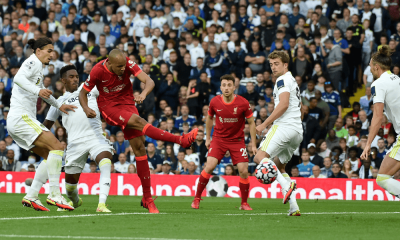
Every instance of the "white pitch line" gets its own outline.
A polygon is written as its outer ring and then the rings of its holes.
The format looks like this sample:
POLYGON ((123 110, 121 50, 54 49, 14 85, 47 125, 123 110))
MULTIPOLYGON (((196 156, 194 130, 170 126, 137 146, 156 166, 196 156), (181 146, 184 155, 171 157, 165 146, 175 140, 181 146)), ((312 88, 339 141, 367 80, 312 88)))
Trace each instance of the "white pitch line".
POLYGON ((86 236, 60 236, 40 235, 10 235, 0 234, 0 237, 17 238, 41 238, 60 239, 96 239, 100 240, 102 239, 109 240, 107 239, 120 240, 196 240, 194 239, 181 239, 161 238, 150 238, 130 237, 106 237, 86 236))
MULTIPOLYGON (((26 217, 6 218, 0 218, 0 221, 7 220, 22 220, 39 219, 43 219, 62 218, 66 218, 85 217, 89 217, 106 216, 110 216, 129 215, 155 215, 150 213, 132 212, 134 213, 120 213, 100 214, 93 214, 73 215, 64 215, 46 216, 30 217, 26 217)), ((161 214, 168 214, 166 213, 158 213, 161 214)))
MULTIPOLYGON (((305 215, 343 215, 362 214, 400 214, 400 212, 306 212, 300 214, 305 215)), ((273 215, 286 215, 289 213, 256 213, 252 214, 222 214, 220 215, 231 216, 249 216, 266 215, 264 216, 273 215)))

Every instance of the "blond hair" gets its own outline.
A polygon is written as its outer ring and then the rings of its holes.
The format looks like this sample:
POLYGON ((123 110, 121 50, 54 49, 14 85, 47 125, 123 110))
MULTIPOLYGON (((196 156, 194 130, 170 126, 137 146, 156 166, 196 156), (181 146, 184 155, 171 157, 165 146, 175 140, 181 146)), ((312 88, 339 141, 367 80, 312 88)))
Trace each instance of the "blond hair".
POLYGON ((371 60, 373 64, 375 64, 379 65, 382 69, 383 70, 387 70, 391 68, 392 62, 390 49, 388 45, 382 45, 380 49, 378 49, 378 51, 372 55, 371 60))
POLYGON ((274 51, 268 55, 268 60, 272 59, 276 59, 278 58, 284 63, 289 63, 290 59, 289 55, 284 51, 280 51, 276 50, 274 51))

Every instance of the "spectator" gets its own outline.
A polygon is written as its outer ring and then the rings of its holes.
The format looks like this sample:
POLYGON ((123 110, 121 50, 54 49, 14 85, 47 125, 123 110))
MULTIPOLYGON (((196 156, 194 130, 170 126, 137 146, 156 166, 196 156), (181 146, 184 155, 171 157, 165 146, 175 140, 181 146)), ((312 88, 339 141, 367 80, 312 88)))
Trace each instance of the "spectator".
POLYGON ((260 51, 260 46, 258 42, 256 41, 254 41, 251 46, 252 47, 252 51, 250 52, 249 50, 249 52, 245 58, 245 62, 249 63, 249 66, 253 73, 253 74, 257 74, 258 73, 263 72, 264 67, 263 66, 266 59, 265 55, 263 51, 260 51))
POLYGON ((372 162, 371 161, 371 165, 372 167, 376 167, 380 168, 381 164, 383 159, 378 156, 378 148, 374 147, 371 148, 371 153, 370 157, 372 162))
POLYGON ((367 115, 365 111, 361 110, 360 112, 359 110, 359 120, 360 120, 362 125, 361 130, 362 131, 368 132, 369 124, 370 126, 368 119, 367 120, 367 115))
POLYGON ((372 179, 377 179, 377 174, 378 176, 379 169, 375 167, 376 168, 373 168, 371 172, 372 174, 373 175, 369 177, 372 179))
POLYGON ((309 107, 309 115, 313 117, 319 122, 320 128, 320 129, 324 130, 329 119, 329 106, 328 109, 328 113, 324 113, 323 110, 318 107, 318 102, 317 98, 313 97, 310 98, 309 107))
POLYGON ((11 149, 10 148, 7 152, 7 156, 6 154, 7 159, 4 159, 2 162, 3 169, 6 171, 10 171, 19 172, 21 171, 21 163, 16 159, 14 155, 14 151, 11 149))
MULTIPOLYGON (((13 150, 13 155, 15 158, 15 160, 19 160, 20 158, 21 153, 20 152, 20 147, 15 143, 14 143, 12 138, 9 134, 8 136, 6 136, 5 140, 6 144, 6 148, 9 150, 13 150)), ((8 155, 8 152, 7 153, 8 155)))
MULTIPOLYGON (((124 134, 122 131, 118 131, 116 135, 116 141, 113 145, 113 147, 115 150, 116 155, 118 156, 122 153, 126 155, 129 151, 129 141, 125 140, 124 138, 124 134)), ((125 158, 126 160, 126 157, 125 158)))
POLYGON ((355 126, 352 125, 348 127, 348 136, 346 137, 347 141, 347 145, 348 147, 357 146, 359 141, 359 139, 356 134, 356 130, 355 126))
POLYGON ((147 154, 148 160, 152 165, 154 168, 154 172, 156 172, 157 173, 162 171, 162 163, 163 161, 161 157, 157 154, 156 153, 156 149, 154 143, 148 143, 147 148, 147 154))
POLYGON ((136 174, 137 173, 136 168, 137 167, 133 164, 130 164, 128 167, 128 172, 126 173, 131 174, 136 174))
POLYGON ((303 133, 303 141, 302 148, 306 149, 307 143, 315 143, 319 139, 320 129, 319 125, 318 120, 313 117, 309 115, 309 110, 307 106, 303 105, 302 108, 303 116, 304 116, 302 121, 304 130, 303 133))
POLYGON ((361 166, 361 164, 362 164, 360 160, 357 156, 358 155, 358 151, 357 147, 351 147, 349 150, 349 160, 351 164, 351 168, 353 172, 357 171, 361 166))
POLYGON ((299 170, 297 166, 293 166, 291 169, 291 177, 301 177, 299 174, 299 170))
POLYGON ((255 103, 256 102, 258 102, 259 96, 259 94, 258 93, 254 91, 254 83, 250 82, 249 81, 246 85, 246 89, 247 91, 243 94, 242 95, 246 100, 250 102, 251 101, 255 103))
POLYGON ((332 129, 335 122, 337 118, 342 118, 341 114, 342 110, 340 98, 340 96, 338 92, 334 90, 333 86, 331 82, 325 82, 325 91, 322 95, 322 99, 327 103, 328 103, 330 110, 330 114, 328 126, 328 129, 332 129))
POLYGON ((95 162, 91 161, 90 164, 90 172, 88 173, 98 173, 97 168, 97 166, 95 162))
POLYGON ((297 50, 297 57, 293 58, 292 66, 292 70, 291 71, 294 76, 301 76, 304 81, 307 81, 311 79, 311 77, 313 70, 312 64, 310 60, 306 58, 305 51, 304 47, 298 47, 297 50))
POLYGON ((321 48, 323 57, 326 57, 326 67, 327 65, 329 75, 334 87, 339 90, 341 89, 340 84, 342 77, 342 61, 343 63, 342 56, 343 56, 339 45, 334 45, 331 39, 327 39, 324 43, 326 48, 330 50, 327 54, 322 46, 321 48))
POLYGON ((327 176, 326 176, 322 174, 321 175, 321 170, 319 166, 315 165, 312 169, 313 175, 312 175, 308 178, 327 178, 327 176))
POLYGON ((365 179, 372 178, 372 171, 373 167, 371 165, 371 157, 367 158, 369 159, 365 159, 362 161, 362 165, 359 170, 359 178, 361 179, 365 179))
POLYGON ((315 83, 311 80, 307 83, 307 89, 302 92, 301 95, 303 105, 309 106, 309 102, 310 98, 315 97, 315 91, 316 91, 315 87, 315 83))
MULTIPOLYGON (((321 139, 318 143, 317 146, 318 155, 324 158, 329 156, 331 152, 329 148, 328 149, 327 141, 321 139)), ((330 130, 329 133, 330 133, 329 136, 334 136, 331 138, 336 139, 338 139, 337 138, 333 130, 330 130)), ((326 139, 329 140, 329 139, 330 138, 326 139)))
POLYGON ((320 167, 321 168, 325 167, 324 166, 324 162, 323 158, 316 153, 316 145, 313 143, 309 143, 307 146, 307 150, 309 154, 310 158, 310 162, 315 165, 320 167))
POLYGON ((85 43, 81 40, 81 31, 77 29, 74 33, 74 37, 73 40, 68 42, 65 46, 63 51, 66 52, 71 52, 74 48, 76 45, 80 45, 85 49, 87 48, 85 43))
POLYGON ((334 163, 332 166, 332 173, 333 173, 330 178, 348 178, 345 174, 341 172, 341 165, 337 163, 334 163))
POLYGON ((114 166, 115 170, 121 173, 126 173, 128 172, 128 168, 130 164, 130 163, 127 162, 127 158, 125 153, 121 153, 119 154, 118 155, 118 161, 114 163, 114 166))
POLYGON ((174 175, 174 173, 170 172, 170 171, 172 164, 170 161, 166 160, 164 160, 162 166, 162 171, 156 174, 163 175, 174 175))
POLYGON ((373 29, 376 43, 378 43, 379 40, 381 35, 386 34, 384 31, 390 29, 390 26, 391 22, 389 13, 386 9, 382 7, 382 0, 375 0, 374 8, 372 11, 376 16, 376 20, 374 25, 371 24, 371 29, 373 29))
POLYGON ((188 165, 187 169, 188 169, 187 175, 198 175, 197 171, 195 170, 198 169, 198 168, 195 163, 196 162, 189 162, 188 165))
POLYGON ((200 166, 202 166, 206 161, 206 157, 208 150, 205 144, 204 137, 204 131, 200 130, 198 130, 198 133, 196 137, 196 141, 193 143, 195 151, 198 154, 200 162, 200 166))
POLYGON ((91 22, 88 26, 88 30, 94 33, 94 34, 97 40, 98 39, 101 33, 102 35, 104 27, 105 26, 104 22, 100 21, 101 16, 101 12, 100 11, 96 11, 94 14, 93 18, 93 22, 91 22))
POLYGON ((297 166, 299 170, 299 175, 303 177, 310 177, 312 174, 312 169, 315 165, 310 162, 310 157, 308 152, 306 151, 304 152, 303 152, 301 156, 302 162, 302 163, 297 165, 297 166))
POLYGON ((166 100, 168 104, 174 110, 172 111, 176 111, 178 106, 178 102, 176 97, 178 94, 179 90, 179 86, 175 81, 174 83, 173 74, 169 72, 168 71, 165 81, 162 82, 158 91, 158 95, 160 99, 166 100))
POLYGON ((323 175, 329 178, 330 177, 333 175, 332 168, 332 161, 330 157, 325 157, 323 160, 323 166, 324 164, 323 168, 320 169, 322 175, 323 175))
POLYGON ((7 152, 8 151, 6 147, 6 142, 4 140, 0 140, 0 159, 3 160, 6 158, 7 152))
POLYGON ((337 137, 340 138, 347 138, 348 134, 348 132, 345 127, 344 129, 343 123, 343 119, 339 118, 337 118, 335 123, 335 127, 334 129, 337 137))
POLYGON ((176 118, 175 123, 175 128, 179 129, 182 133, 183 129, 183 123, 188 123, 190 128, 193 126, 196 121, 195 117, 191 115, 189 115, 189 107, 186 105, 185 105, 181 107, 181 116, 176 118))

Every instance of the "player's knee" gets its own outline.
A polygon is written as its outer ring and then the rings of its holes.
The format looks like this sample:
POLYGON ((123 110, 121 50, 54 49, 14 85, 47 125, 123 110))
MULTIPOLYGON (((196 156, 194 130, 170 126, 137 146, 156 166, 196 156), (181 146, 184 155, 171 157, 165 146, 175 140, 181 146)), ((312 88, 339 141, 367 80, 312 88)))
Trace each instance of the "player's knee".
POLYGON ((381 187, 385 189, 387 188, 385 188, 387 180, 391 178, 391 176, 383 174, 378 174, 376 181, 377 184, 381 187))

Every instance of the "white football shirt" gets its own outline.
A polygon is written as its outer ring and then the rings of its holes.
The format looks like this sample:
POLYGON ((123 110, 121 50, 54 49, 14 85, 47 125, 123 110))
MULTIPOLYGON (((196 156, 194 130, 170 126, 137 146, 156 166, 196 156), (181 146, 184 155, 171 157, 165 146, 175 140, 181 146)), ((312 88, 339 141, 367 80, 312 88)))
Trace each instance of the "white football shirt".
POLYGON ((400 132, 400 96, 399 92, 400 88, 400 78, 396 75, 392 74, 389 70, 381 75, 378 79, 373 82, 371 86, 371 94, 373 98, 373 103, 384 103, 384 110, 386 113, 389 120, 391 121, 396 132, 398 135, 400 132))
POLYGON ((100 114, 98 107, 96 98, 98 97, 99 93, 96 87, 88 94, 88 106, 97 113, 95 118, 88 118, 84 112, 79 102, 79 95, 82 85, 74 93, 67 92, 57 100, 59 103, 63 103, 76 106, 75 112, 69 111, 68 115, 64 113, 53 107, 51 107, 45 119, 55 122, 61 114, 63 126, 66 128, 68 135, 68 142, 70 143, 77 139, 96 136, 101 136, 103 132, 102 130, 100 114))
POLYGON ((296 130, 300 133, 303 132, 301 116, 300 108, 301 106, 300 90, 295 79, 290 72, 288 72, 283 75, 279 77, 276 81, 273 93, 274 97, 275 109, 279 103, 279 96, 281 93, 288 92, 290 93, 289 104, 288 108, 283 115, 274 121, 274 125, 278 125, 287 127, 296 130))

